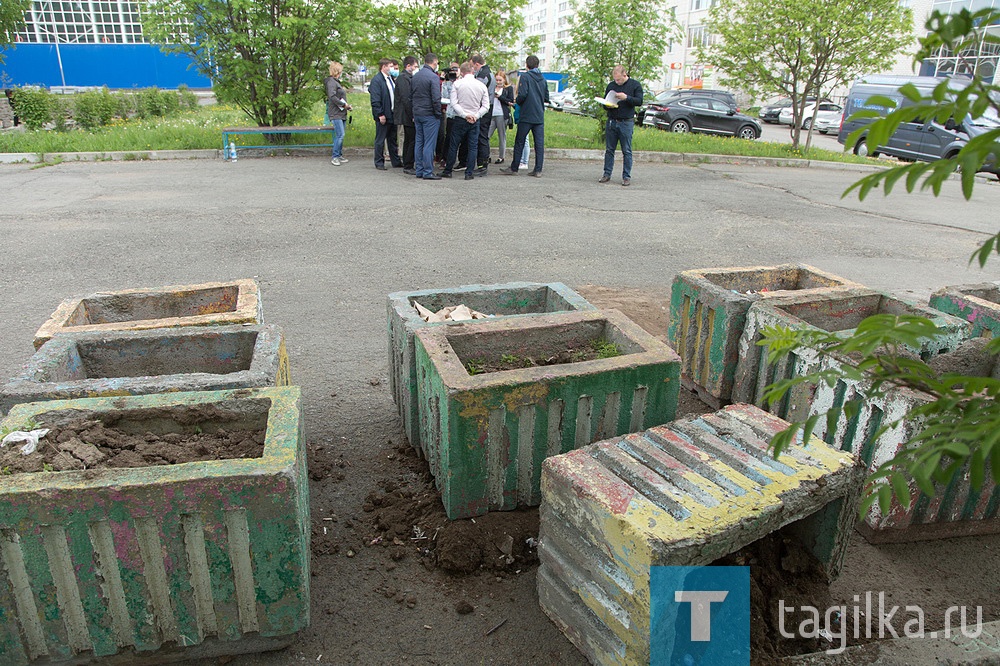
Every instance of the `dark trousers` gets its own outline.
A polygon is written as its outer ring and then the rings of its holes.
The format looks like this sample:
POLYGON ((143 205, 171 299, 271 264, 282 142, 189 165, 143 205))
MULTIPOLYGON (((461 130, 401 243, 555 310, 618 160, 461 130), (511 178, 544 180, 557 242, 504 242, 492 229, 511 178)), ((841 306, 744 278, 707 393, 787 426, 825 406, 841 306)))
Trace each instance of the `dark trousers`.
POLYGON ((485 167, 490 161, 490 153, 489 134, 492 117, 489 112, 478 121, 479 125, 478 144, 478 165, 485 167))
POLYGON ((633 161, 632 150, 632 140, 634 124, 634 120, 620 120, 608 119, 606 126, 606 149, 604 163, 604 176, 610 177, 613 170, 616 146, 620 144, 623 156, 623 179, 630 179, 633 161))
POLYGON ((415 140, 415 168, 417 176, 426 178, 433 175, 434 148, 438 135, 440 120, 437 116, 414 116, 416 133, 415 140))
POLYGON ((399 166, 401 162, 398 151, 396 125, 388 122, 381 124, 376 117, 375 120, 374 161, 376 166, 384 166, 385 162, 385 156, 383 150, 383 144, 387 148, 392 166, 399 166))
POLYGON ((522 122, 517 125, 517 130, 511 166, 511 170, 516 172, 520 164, 522 152, 524 148, 526 138, 530 130, 533 138, 533 146, 535 157, 534 167, 533 171, 538 172, 542 172, 544 153, 544 127, 543 123, 526 123, 522 122))
POLYGON ((459 147, 463 144, 467 145, 465 156, 466 165, 465 172, 470 176, 474 174, 478 144, 476 140, 467 140, 470 136, 474 137, 479 128, 478 122, 470 124, 463 118, 453 118, 451 124, 451 129, 449 139, 449 150, 446 165, 444 172, 450 174, 454 167, 459 151, 459 147))
POLYGON ((411 124, 409 125, 403 125, 403 135, 402 158, 403 167, 409 169, 414 169, 415 133, 415 126, 411 124))

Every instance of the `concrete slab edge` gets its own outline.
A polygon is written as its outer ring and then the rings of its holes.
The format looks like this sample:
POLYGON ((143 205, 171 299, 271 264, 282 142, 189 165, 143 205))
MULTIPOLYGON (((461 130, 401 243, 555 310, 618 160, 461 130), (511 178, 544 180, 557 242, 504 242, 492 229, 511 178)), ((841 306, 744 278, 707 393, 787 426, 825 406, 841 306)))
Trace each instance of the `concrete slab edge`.
MULTIPOLYGON (((873 172, 887 167, 873 165, 833 162, 818 160, 731 155, 695 154, 648 151, 637 151, 633 153, 633 161, 647 163, 752 165, 766 167, 780 167, 817 168, 865 173, 873 172)), ((0 164, 35 163, 57 160, 64 161, 127 161, 193 159, 223 159, 222 151, 218 149, 199 149, 195 150, 163 150, 49 153, 0 153, 0 164)), ((329 147, 312 149, 244 149, 239 152, 246 157, 300 157, 329 154, 329 147)), ((593 161, 603 161, 604 151, 597 149, 578 149, 546 148, 546 156, 550 159, 593 161)), ((368 148, 345 149, 345 154, 353 158, 360 158, 371 155, 368 148)), ((993 180, 993 176, 979 173, 976 180, 987 182, 993 180)), ((952 174, 951 179, 959 179, 959 174, 952 174)))

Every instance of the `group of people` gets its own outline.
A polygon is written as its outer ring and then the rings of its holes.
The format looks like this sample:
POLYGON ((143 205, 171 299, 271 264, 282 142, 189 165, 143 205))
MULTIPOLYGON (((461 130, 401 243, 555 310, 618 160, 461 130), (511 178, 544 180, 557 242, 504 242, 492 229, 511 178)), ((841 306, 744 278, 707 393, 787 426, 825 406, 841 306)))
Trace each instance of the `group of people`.
MULTIPOLYGON (((508 128, 517 127, 510 166, 499 169, 502 175, 515 175, 528 166, 530 147, 534 145, 535 161, 529 175, 540 178, 544 162, 544 111, 550 96, 536 56, 528 56, 515 88, 502 70, 493 74, 483 55, 476 54, 469 60, 441 71, 436 54, 425 54, 422 68, 414 56, 404 57, 401 70, 397 61, 387 58, 379 61, 379 70, 369 84, 372 116, 375 122, 374 168, 387 171, 386 154, 392 167, 426 181, 452 177, 453 171, 465 169, 465 180, 487 175, 491 159, 490 138, 498 133, 499 153, 493 164, 505 164, 508 128), (398 141, 399 127, 403 134, 401 153, 398 141), (435 173, 436 161, 442 168, 435 173)), ((604 173, 598 182, 609 182, 618 144, 623 154, 623 185, 630 185, 632 161, 631 141, 636 107, 642 104, 643 95, 641 83, 629 77, 624 67, 615 67, 605 96, 614 91, 618 106, 608 109, 604 173)), ((346 117, 351 108, 340 80, 343 68, 339 63, 331 62, 325 85, 327 96, 327 116, 334 129, 332 164, 339 165, 348 161, 342 153, 346 117)))

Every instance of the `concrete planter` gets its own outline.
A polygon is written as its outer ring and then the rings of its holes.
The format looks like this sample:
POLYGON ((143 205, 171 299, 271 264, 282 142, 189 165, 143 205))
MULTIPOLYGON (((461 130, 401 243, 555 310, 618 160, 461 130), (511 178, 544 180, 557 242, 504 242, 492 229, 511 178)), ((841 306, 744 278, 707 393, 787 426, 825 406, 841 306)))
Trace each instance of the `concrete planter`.
POLYGON ((823 563, 831 578, 838 574, 854 522, 862 477, 851 456, 814 439, 807 448, 794 446, 776 461, 768 449, 769 439, 788 424, 750 405, 734 405, 716 413, 678 421, 643 432, 609 440, 545 460, 542 475, 538 591, 541 608, 593 664, 650 664, 651 566, 704 566, 789 524, 794 536, 823 563))
POLYGON ((115 420, 115 428, 137 432, 210 432, 216 429, 267 428, 263 456, 152 467, 12 475, 3 480, 0 503, 0 663, 14 665, 37 663, 90 663, 96 657, 109 658, 109 663, 138 664, 260 651, 286 646, 309 621, 309 515, 305 452, 297 387, 287 387, 31 403, 15 407, 0 426, 18 428, 30 420, 54 425, 78 417, 115 420))
POLYGON ((36 333, 34 343, 36 349, 56 334, 78 332, 135 330, 252 323, 263 323, 258 284, 252 279, 235 281, 145 289, 136 289, 98 293, 64 301, 36 333))
POLYGON ((281 328, 271 325, 255 325, 93 333, 61 334, 46 342, 31 358, 20 373, 0 388, 0 414, 6 413, 14 404, 37 401, 91 397, 149 394, 182 391, 199 391, 289 385, 290 381, 289 363, 281 328))
POLYGON ((416 356, 421 437, 449 519, 463 518, 540 502, 539 475, 542 459, 615 435, 639 430, 671 420, 676 412, 680 361, 673 351, 616 311, 559 314, 444 327, 427 327, 416 331, 416 356), (470 375, 463 364, 469 359, 498 358, 504 354, 550 354, 603 337, 617 344, 623 355, 611 358, 470 375))
POLYGON ((1000 335, 1000 282, 989 282, 985 283, 945 287, 931 295, 930 307, 961 318, 972 324, 971 336, 976 337, 983 335, 995 336, 1000 335))
MULTIPOLYGON (((924 358, 954 350, 961 342, 969 337, 970 327, 967 322, 919 304, 880 293, 870 291, 838 294, 798 294, 757 302, 749 309, 738 347, 738 360, 732 397, 735 402, 750 403, 771 411, 764 398, 764 389, 771 383, 812 372, 820 366, 816 353, 806 349, 793 352, 778 364, 768 365, 766 350, 757 344, 763 337, 763 330, 771 325, 795 329, 820 329, 848 337, 864 318, 879 314, 923 316, 931 320, 944 331, 943 335, 924 342, 919 349, 911 350, 924 358)), ((790 420, 804 420, 808 414, 815 386, 800 385, 772 410, 777 416, 790 420)))
MULTIPOLYGON (((972 488, 968 468, 956 475, 948 486, 938 486, 933 497, 924 496, 914 482, 910 481, 910 492, 919 494, 907 511, 894 497, 888 513, 883 515, 877 504, 870 509, 857 527, 870 543, 902 542, 1000 532, 1000 489, 988 474, 983 486, 977 491, 972 488)), ((853 400, 860 400, 860 409, 851 419, 842 413, 836 423, 833 431, 828 431, 825 419, 819 419, 817 434, 834 447, 853 453, 867 473, 871 473, 900 453, 920 428, 920 423, 904 420, 875 437, 881 428, 907 416, 914 409, 932 400, 928 394, 904 388, 895 388, 878 397, 872 395, 870 382, 840 378, 832 388, 822 383, 815 390, 809 413, 822 413, 853 400)), ((838 362, 827 358, 823 363, 828 367, 838 362)), ((849 363, 850 359, 840 359, 839 363, 849 363)))
POLYGON ((676 276, 672 288, 668 340, 682 358, 682 380, 686 386, 698 392, 702 400, 716 408, 730 401, 738 357, 738 342, 743 330, 747 311, 754 302, 787 295, 791 293, 817 294, 850 288, 863 289, 861 285, 806 265, 786 264, 766 267, 703 269, 685 271, 676 276))
POLYGON ((415 363, 414 340, 415 331, 425 327, 436 327, 452 325, 458 322, 430 323, 423 321, 412 304, 417 302, 433 311, 446 307, 462 304, 485 314, 497 315, 496 319, 568 311, 588 311, 596 309, 581 296, 561 283, 538 283, 516 282, 491 285, 469 285, 451 289, 396 292, 388 296, 388 348, 390 364, 390 385, 409 443, 425 457, 427 452, 421 441, 417 407, 417 380, 415 363))

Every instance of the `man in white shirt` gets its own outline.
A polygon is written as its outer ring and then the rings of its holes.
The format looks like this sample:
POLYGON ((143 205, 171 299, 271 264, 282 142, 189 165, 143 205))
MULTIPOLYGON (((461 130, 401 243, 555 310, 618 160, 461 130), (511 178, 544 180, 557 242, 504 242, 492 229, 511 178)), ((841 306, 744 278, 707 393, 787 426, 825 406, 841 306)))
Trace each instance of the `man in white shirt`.
MULTIPOLYGON (((459 146, 469 133, 479 131, 479 119, 488 113, 491 107, 491 100, 486 86, 474 77, 472 64, 468 61, 461 64, 459 70, 460 78, 452 87, 450 107, 454 110, 455 117, 448 143, 449 149, 445 168, 439 175, 444 178, 450 178, 455 164, 459 146)), ((474 179, 478 149, 478 134, 473 134, 467 143, 466 168, 465 181, 474 179)))

